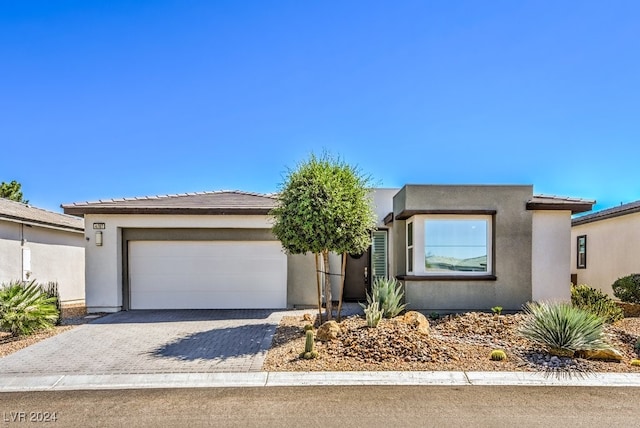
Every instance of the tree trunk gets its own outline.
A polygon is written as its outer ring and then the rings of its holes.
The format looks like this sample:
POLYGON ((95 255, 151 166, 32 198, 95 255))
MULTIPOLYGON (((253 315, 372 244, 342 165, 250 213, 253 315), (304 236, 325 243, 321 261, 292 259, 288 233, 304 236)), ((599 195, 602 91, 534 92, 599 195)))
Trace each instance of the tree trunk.
POLYGON ((345 252, 342 256, 341 278, 340 279, 340 292, 338 309, 337 314, 338 321, 342 320, 341 319, 341 312, 343 301, 343 296, 345 280, 346 268, 347 257, 347 253, 345 252))
POLYGON ((319 259, 319 255, 318 253, 314 253, 315 258, 316 274, 317 291, 318 313, 319 311, 318 320, 319 325, 323 324, 322 323, 322 318, 321 287, 320 272, 319 259))
POLYGON ((325 298, 326 316, 327 322, 333 318, 332 313, 332 305, 331 284, 330 271, 329 254, 329 250, 324 250, 322 254, 323 255, 325 278, 325 282, 324 286, 325 298))

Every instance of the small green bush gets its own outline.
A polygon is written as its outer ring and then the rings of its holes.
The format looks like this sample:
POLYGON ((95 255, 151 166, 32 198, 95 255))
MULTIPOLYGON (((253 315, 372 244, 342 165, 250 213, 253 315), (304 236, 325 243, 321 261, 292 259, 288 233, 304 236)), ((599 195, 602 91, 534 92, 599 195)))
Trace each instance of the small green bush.
POLYGON ((503 309, 503 307, 499 306, 495 306, 491 308, 492 312, 497 315, 500 316, 503 309))
POLYGON ((54 326, 59 317, 59 312, 56 307, 55 298, 49 297, 35 281, 27 283, 20 281, 15 281, 5 285, 0 290, 0 329, 9 332, 14 335, 28 335, 38 330, 50 328, 54 326))
POLYGON ((525 317, 519 331, 522 336, 547 348, 551 354, 572 356, 576 351, 604 349, 610 348, 604 337, 604 319, 592 313, 574 306, 568 303, 529 303, 524 306, 525 317))
POLYGON ((640 359, 633 359, 630 361, 630 365, 640 367, 640 359))
POLYGON ((490 354, 490 359, 493 361, 499 361, 506 360, 507 356, 505 351, 500 349, 495 349, 497 350, 492 350, 490 354))
MULTIPOLYGON (((406 308, 406 304, 401 303, 405 292, 402 291, 402 285, 394 278, 389 279, 383 278, 376 278, 373 283, 371 295, 367 292, 367 305, 369 305, 376 300, 379 304, 379 308, 382 310, 384 318, 393 318, 406 308)), ((364 308, 367 306, 361 303, 360 305, 364 308)))
POLYGON ((46 285, 40 285, 41 290, 50 298, 55 298, 55 305, 58 312, 58 316, 54 324, 56 325, 60 325, 62 321, 62 310, 59 292, 58 287, 58 283, 49 281, 46 285))
POLYGON ((592 313, 603 318, 608 324, 624 318, 624 312, 610 297, 601 291, 586 285, 571 286, 571 302, 574 306, 592 313))
POLYGON ((613 294, 623 302, 640 304, 640 274, 632 274, 618 279, 612 284, 613 294))
POLYGON ((368 327, 375 328, 381 320, 383 316, 383 312, 380 306, 378 301, 374 301, 364 308, 365 317, 368 327))

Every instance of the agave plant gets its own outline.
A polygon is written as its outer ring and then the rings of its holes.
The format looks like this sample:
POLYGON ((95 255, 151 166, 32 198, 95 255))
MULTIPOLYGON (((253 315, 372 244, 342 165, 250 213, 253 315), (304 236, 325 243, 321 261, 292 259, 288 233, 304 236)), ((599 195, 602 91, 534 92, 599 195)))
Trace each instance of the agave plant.
POLYGON ((364 308, 369 306, 374 302, 378 302, 380 310, 381 310, 385 318, 392 318, 398 315, 407 305, 402 303, 402 301, 404 295, 401 284, 394 278, 389 279, 385 278, 376 278, 372 285, 372 290, 371 294, 367 293, 367 305, 359 304, 364 308))
POLYGON ((527 303, 524 308, 526 316, 519 330, 521 335, 530 340, 548 348, 550 353, 563 356, 573 356, 576 351, 587 350, 607 349, 610 345, 605 341, 603 328, 605 323, 604 319, 594 314, 566 303, 527 303))
POLYGON ((38 330, 52 327, 57 321, 59 314, 54 297, 49 297, 34 280, 28 283, 17 282, 11 282, 0 290, 0 329, 11 333, 14 335, 28 335, 38 330))

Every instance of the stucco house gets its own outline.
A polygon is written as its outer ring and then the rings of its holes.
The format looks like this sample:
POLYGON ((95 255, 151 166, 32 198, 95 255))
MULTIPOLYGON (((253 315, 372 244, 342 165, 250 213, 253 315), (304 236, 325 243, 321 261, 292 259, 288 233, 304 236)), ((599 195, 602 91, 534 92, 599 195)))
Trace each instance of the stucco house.
POLYGON ((84 242, 84 222, 82 218, 48 211, 25 204, 0 198, 0 284, 16 280, 29 280, 34 279, 41 283, 57 282, 62 305, 73 305, 83 303, 85 295, 84 242))
MULTIPOLYGON (((210 308, 277 308, 313 306, 317 302, 314 255, 286 255, 271 230, 269 212, 277 202, 276 196, 234 191, 209 192, 64 204, 65 214, 84 216, 86 227, 86 300, 89 311, 114 311, 135 309, 210 308)), ((345 300, 363 300, 373 278, 380 276, 396 276, 406 286, 406 300, 410 309, 444 311, 485 310, 499 304, 506 310, 517 310, 528 300, 569 299, 571 214, 590 210, 594 202, 581 199, 534 195, 531 185, 515 186, 408 185, 400 189, 372 189, 372 200, 379 220, 371 248, 363 254, 351 254, 347 259, 344 296, 345 300)), ((340 273, 340 256, 332 260, 332 273, 340 273)), ((331 275, 337 293, 338 275, 331 275)))
POLYGON ((613 296, 613 291, 611 286, 616 279, 634 273, 640 273, 640 260, 637 255, 640 247, 640 200, 585 215, 572 220, 571 238, 572 248, 572 281, 577 284, 587 284, 613 296))

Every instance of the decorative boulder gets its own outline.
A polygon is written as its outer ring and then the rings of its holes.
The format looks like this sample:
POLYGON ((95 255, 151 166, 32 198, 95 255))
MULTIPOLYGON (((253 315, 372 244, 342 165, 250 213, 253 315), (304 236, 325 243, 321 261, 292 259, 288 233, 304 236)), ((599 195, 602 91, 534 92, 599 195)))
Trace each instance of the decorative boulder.
POLYGON ((428 321, 426 317, 422 314, 418 312, 414 311, 409 311, 403 316, 403 321, 408 324, 416 327, 418 332, 425 335, 429 335, 430 331, 430 326, 428 321))
POLYGON ((339 324, 335 321, 331 320, 324 323, 317 329, 316 335, 316 339, 322 341, 327 341, 336 340, 341 331, 339 324))
POLYGON ((617 350, 612 348, 607 349, 597 350, 582 350, 577 352, 578 356, 582 358, 593 360, 597 360, 614 361, 619 362, 624 358, 621 352, 617 350))

